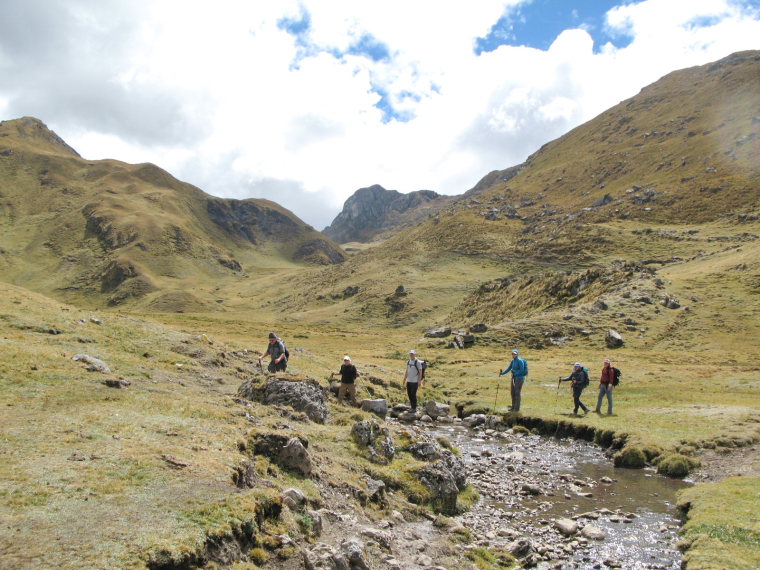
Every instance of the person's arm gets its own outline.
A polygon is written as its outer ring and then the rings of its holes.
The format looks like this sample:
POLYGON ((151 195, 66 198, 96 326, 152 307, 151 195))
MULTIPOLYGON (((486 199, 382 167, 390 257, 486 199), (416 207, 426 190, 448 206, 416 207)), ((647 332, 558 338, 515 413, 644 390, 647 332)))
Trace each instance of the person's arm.
POLYGON ((405 368, 405 372, 403 380, 404 382, 404 384, 407 380, 409 368, 408 360, 405 368))
POLYGON ((277 341, 277 343, 280 349, 280 355, 273 361, 276 363, 280 363, 283 358, 284 360, 285 356, 284 346, 281 341, 277 341))
POLYGON ((263 358, 269 355, 269 347, 267 347, 267 350, 259 357, 258 358, 259 361, 263 360, 263 358))
POLYGON ((511 362, 510 360, 509 366, 503 371, 502 375, 504 375, 511 371, 513 367, 514 360, 512 360, 511 362))

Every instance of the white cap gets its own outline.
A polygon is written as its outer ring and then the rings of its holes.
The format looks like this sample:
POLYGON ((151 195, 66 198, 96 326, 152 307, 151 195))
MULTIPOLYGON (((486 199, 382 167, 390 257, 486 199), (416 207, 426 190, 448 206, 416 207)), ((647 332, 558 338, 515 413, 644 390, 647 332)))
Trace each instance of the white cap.
POLYGON ((351 361, 351 358, 347 355, 343 357, 343 360, 346 361, 351 361))
POLYGON ((409 351, 409 354, 413 354, 416 355, 416 350, 413 349, 409 351))

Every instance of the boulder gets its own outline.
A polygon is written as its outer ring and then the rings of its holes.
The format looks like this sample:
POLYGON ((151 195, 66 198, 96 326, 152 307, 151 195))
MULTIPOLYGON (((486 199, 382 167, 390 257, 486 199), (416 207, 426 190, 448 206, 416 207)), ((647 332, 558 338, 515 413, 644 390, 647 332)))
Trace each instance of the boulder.
POLYGON ((447 467, 443 461, 437 461, 427 465, 416 472, 416 475, 422 484, 430 490, 433 496, 433 503, 436 508, 441 511, 448 514, 452 514, 456 513, 456 502, 459 491, 454 476, 447 467))
POLYGON ((577 522, 567 518, 561 518, 559 519, 555 519, 553 523, 554 527, 564 536, 571 536, 575 535, 578 531, 578 526, 577 522))
POLYGON ((388 429, 380 426, 376 419, 358 421, 352 428, 351 433, 354 440, 360 446, 366 447, 369 460, 379 464, 387 464, 395 457, 395 447, 392 438, 388 429))
POLYGON ((292 469, 300 472, 304 475, 310 475, 313 468, 311 459, 305 447, 297 437, 292 437, 282 449, 277 458, 277 463, 287 469, 292 469))
POLYGON ((482 333, 487 331, 488 330, 488 326, 486 324, 482 323, 478 323, 478 324, 471 325, 469 329, 471 333, 482 333))
POLYGON ((532 542, 528 539, 523 537, 516 540, 510 543, 506 546, 507 550, 514 556, 518 558, 522 558, 528 555, 533 551, 533 547, 532 542))
POLYGON ((429 401, 425 403, 424 408, 425 411, 431 418, 436 419, 442 416, 448 416, 451 410, 451 406, 447 404, 443 404, 433 401, 429 401))
POLYGON ((94 372, 98 372, 110 375, 111 371, 107 364, 101 360, 86 354, 79 353, 73 356, 71 360, 76 361, 80 361, 86 364, 86 370, 94 372))
POLYGON ((386 486, 382 480, 376 480, 368 477, 367 482, 367 492, 369 501, 376 503, 385 503, 386 486))
POLYGON ((463 423, 469 427, 475 427, 481 425, 485 423, 487 418, 485 414, 473 414, 463 419, 463 423))
POLYGON ((282 500, 289 508, 294 509, 298 508, 306 503, 306 497, 303 492, 298 489, 294 488, 288 488, 281 493, 282 500))
POLYGON ((433 461, 441 459, 443 456, 443 448, 438 442, 432 441, 425 441, 421 442, 417 442, 410 445, 409 452, 416 458, 425 461, 433 461))
POLYGON ((388 413, 388 403, 386 399, 365 399, 361 401, 360 406, 362 410, 373 413, 384 419, 388 413))
POLYGON ((584 527, 580 532, 581 536, 591 540, 603 540, 606 538, 606 534, 602 530, 602 529, 594 525, 589 524, 584 527))
POLYGON ((611 349, 622 347, 624 343, 622 336, 616 331, 610 328, 606 333, 605 338, 605 342, 607 347, 611 349))
POLYGON ((441 338, 449 336, 451 333, 451 327, 445 326, 431 329, 425 332, 424 336, 428 338, 441 338))
POLYGON ((326 396, 318 382, 310 378, 303 381, 294 381, 284 380, 274 377, 269 377, 263 387, 251 381, 246 382, 239 387, 237 396, 254 401, 259 401, 268 405, 288 405, 297 411, 304 412, 310 420, 323 424, 327 422, 329 414, 326 404, 326 396))
POLYGON ((678 299, 668 294, 666 294, 661 301, 661 305, 669 309, 677 309, 681 307, 680 303, 678 299))

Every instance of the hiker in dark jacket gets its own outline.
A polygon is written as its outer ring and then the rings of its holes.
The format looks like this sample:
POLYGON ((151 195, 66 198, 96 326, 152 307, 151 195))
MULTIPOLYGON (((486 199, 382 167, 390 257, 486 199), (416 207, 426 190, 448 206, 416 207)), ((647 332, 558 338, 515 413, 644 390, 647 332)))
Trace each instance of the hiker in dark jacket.
POLYGON ((585 415, 589 409, 582 403, 580 399, 582 392, 588 384, 589 382, 588 374, 580 363, 575 362, 573 370, 569 376, 565 378, 560 377, 559 382, 567 381, 571 381, 573 394, 574 406, 573 414, 578 416, 578 409, 581 408, 585 415))
POLYGON ((341 374, 341 384, 338 391, 338 400, 339 404, 344 405, 344 399, 348 396, 352 405, 357 405, 356 398, 355 380, 360 374, 355 365, 353 365, 349 356, 344 356, 343 363, 338 372, 331 372, 331 377, 337 374, 341 374))
POLYGON ((260 362, 265 356, 270 356, 271 360, 268 366, 268 371, 272 373, 280 371, 285 371, 287 367, 287 358, 285 352, 285 347, 284 343, 274 332, 270 332, 268 336, 268 346, 263 355, 258 358, 260 362))
POLYGON ((613 403, 612 392, 613 390, 615 377, 617 372, 616 368, 612 366, 609 359, 605 359, 602 371, 601 373, 599 393, 595 413, 601 413, 601 408, 604 397, 607 396, 608 404, 607 414, 612 415, 613 403))
POLYGON ((512 352, 512 360, 509 365, 499 376, 512 372, 511 389, 511 401, 512 405, 509 407, 509 411, 516 412, 520 411, 521 399, 521 392, 525 379, 528 374, 528 368, 527 361, 519 356, 519 351, 515 348, 512 352))

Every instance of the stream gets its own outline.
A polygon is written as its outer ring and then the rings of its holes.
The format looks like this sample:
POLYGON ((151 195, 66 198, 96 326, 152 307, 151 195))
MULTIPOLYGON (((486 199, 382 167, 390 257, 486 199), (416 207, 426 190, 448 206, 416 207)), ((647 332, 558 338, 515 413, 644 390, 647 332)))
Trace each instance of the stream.
POLYGON ((681 520, 676 505, 676 493, 690 484, 661 476, 652 471, 616 468, 599 447, 581 440, 548 438, 535 435, 518 435, 486 429, 473 429, 459 425, 439 425, 428 429, 433 436, 445 436, 460 450, 468 470, 468 481, 478 489, 481 498, 474 508, 457 519, 472 532, 478 546, 513 547, 521 538, 528 538, 532 544, 528 556, 522 555, 523 563, 541 568, 608 568, 678 570, 681 564, 681 555, 674 546, 681 520), (578 524, 579 532, 563 536, 555 526, 555 519, 572 519, 578 524), (588 537, 599 531, 605 536, 601 539, 588 537))

